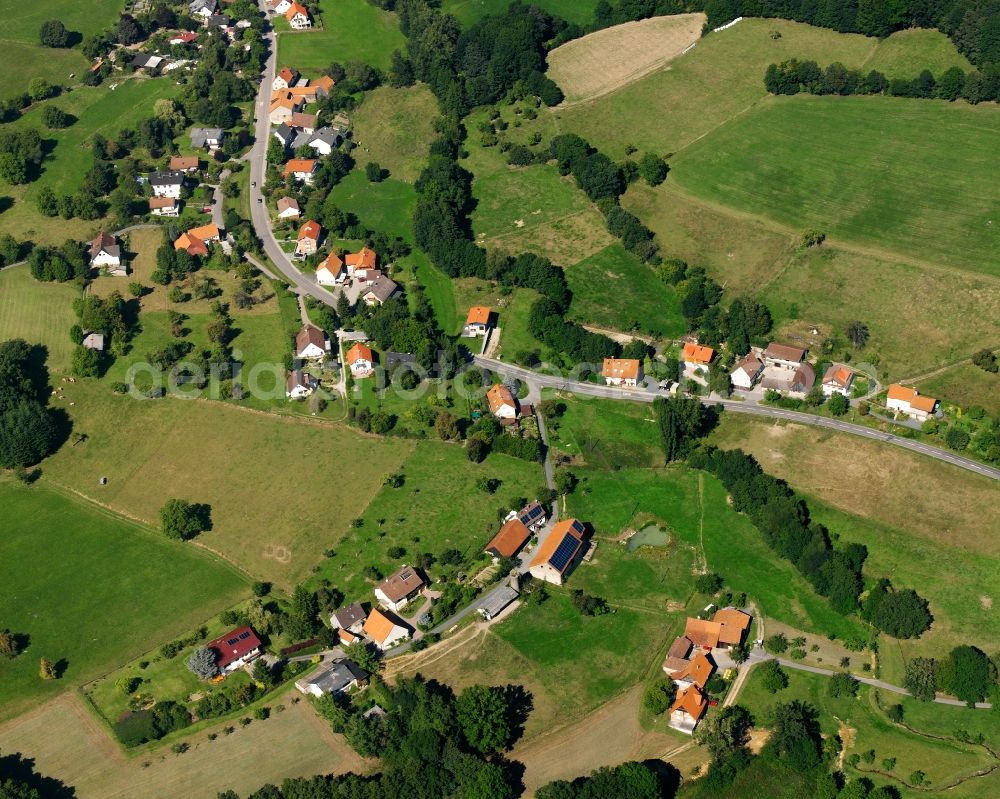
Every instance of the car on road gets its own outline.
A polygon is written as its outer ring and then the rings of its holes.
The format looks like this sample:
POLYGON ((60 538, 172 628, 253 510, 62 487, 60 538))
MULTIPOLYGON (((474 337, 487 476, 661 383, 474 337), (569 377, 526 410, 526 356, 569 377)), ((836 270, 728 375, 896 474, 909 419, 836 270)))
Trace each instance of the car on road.
POLYGON ((257 198, 257 202, 260 204, 264 203, 263 202, 263 198, 259 198, 261 197, 257 198))
POLYGON ((251 181, 251 187, 254 188, 257 186, 256 181, 251 181))

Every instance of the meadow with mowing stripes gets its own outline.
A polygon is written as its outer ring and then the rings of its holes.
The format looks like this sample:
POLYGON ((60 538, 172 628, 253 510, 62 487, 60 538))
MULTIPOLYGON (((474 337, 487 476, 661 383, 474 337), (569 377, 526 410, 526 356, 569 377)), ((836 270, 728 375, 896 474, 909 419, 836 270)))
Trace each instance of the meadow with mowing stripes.
POLYGON ((308 77, 317 77, 334 61, 341 63, 355 61, 362 62, 383 70, 389 68, 391 52, 396 49, 403 49, 405 40, 399 29, 396 16, 380 9, 364 0, 318 0, 320 13, 312 29, 301 31, 281 31, 278 36, 278 66, 288 65, 297 69, 308 77))
POLYGON ((1000 189, 988 168, 1000 143, 1000 108, 991 104, 976 106, 886 97, 856 97, 838 98, 803 96, 770 99, 698 141, 672 160, 671 179, 695 195, 746 213, 764 216, 794 230, 816 228, 845 241, 961 269, 1000 276, 1000 200, 1000 189))
POLYGON ((26 264, 0 271, 0 341, 21 337, 30 344, 42 344, 47 350, 46 365, 51 375, 66 374, 70 368, 70 360, 74 346, 69 336, 69 329, 77 321, 72 309, 72 301, 80 295, 79 289, 69 284, 43 283, 34 280, 26 264))
POLYGON ((248 588, 248 581, 234 568, 194 547, 167 540, 155 530, 131 522, 73 496, 39 485, 27 488, 0 481, 0 574, 5 589, 0 594, 0 614, 4 627, 29 637, 27 649, 14 660, 0 659, 0 717, 9 717, 68 688, 96 677, 194 625, 238 600, 248 588), (37 676, 41 656, 60 663, 61 679, 47 682, 37 676))

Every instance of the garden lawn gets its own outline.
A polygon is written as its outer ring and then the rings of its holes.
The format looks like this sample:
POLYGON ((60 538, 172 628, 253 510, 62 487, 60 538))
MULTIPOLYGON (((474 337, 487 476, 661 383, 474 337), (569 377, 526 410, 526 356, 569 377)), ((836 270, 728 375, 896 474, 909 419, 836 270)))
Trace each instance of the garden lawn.
POLYGON ((0 661, 0 717, 9 717, 61 691, 95 677, 179 633, 234 602, 246 588, 246 580, 227 564, 193 547, 169 541, 156 532, 40 484, 29 489, 0 482, 0 517, 5 534, 0 540, 0 578, 5 586, 0 599, 0 616, 12 631, 30 636, 29 648, 12 661, 0 661), (40 656, 60 664, 61 678, 47 683, 37 677, 40 656))
POLYGON ((516 289, 499 310, 500 342, 500 353, 506 360, 511 360, 520 353, 536 350, 544 351, 545 346, 532 335, 528 325, 531 308, 540 295, 532 289, 516 289))
POLYGON ((676 337, 686 333, 687 325, 680 311, 680 302, 675 290, 656 275, 652 266, 644 263, 617 242, 566 269, 566 278, 573 295, 568 317, 576 321, 622 331, 635 330, 658 337, 676 337))
POLYGON ((747 213, 761 215, 794 230, 816 228, 845 241, 961 269, 1000 276, 1000 227, 992 223, 1000 214, 1000 188, 990 176, 989 166, 1000 143, 1000 109, 991 104, 977 106, 887 97, 857 97, 841 98, 802 96, 790 98, 772 98, 696 142, 672 160, 671 179, 693 194, 747 213))
POLYGON ((77 320, 72 308, 72 301, 79 296, 79 290, 72 284, 44 283, 34 280, 27 265, 2 270, 0 274, 0 341, 17 338, 22 338, 31 344, 41 344, 48 350, 46 365, 51 375, 66 374, 70 368, 70 359, 74 346, 69 336, 69 329, 77 320))
MULTIPOLYGON (((502 13, 509 4, 509 0, 443 0, 441 7, 444 12, 454 15, 467 27, 487 15, 502 13)), ((594 18, 594 9, 598 0, 533 0, 532 5, 570 22, 582 25, 592 23, 594 18)))
POLYGON ((331 540, 330 548, 336 553, 322 562, 317 577, 328 579, 352 601, 364 601, 370 598, 373 585, 362 573, 367 566, 375 566, 384 576, 391 573, 404 563, 412 563, 415 554, 429 552, 437 557, 444 549, 457 548, 466 559, 476 559, 499 527, 499 510, 510 511, 513 498, 532 500, 545 482, 541 465, 493 453, 481 464, 470 463, 462 446, 433 441, 418 443, 407 459, 392 470, 404 474, 404 484, 399 488, 382 486, 365 510, 353 514, 363 519, 362 527, 352 527, 338 540, 331 540), (479 477, 498 478, 503 483, 492 496, 475 485, 479 477), (405 555, 390 559, 388 549, 394 546, 404 547, 405 555))
POLYGON ((173 496, 210 504, 214 529, 200 536, 198 543, 220 553, 256 577, 288 589, 306 576, 326 548, 335 545, 348 527, 349 520, 359 515, 378 490, 383 475, 396 469, 414 446, 407 442, 372 438, 338 425, 302 418, 289 418, 242 409, 226 403, 175 399, 141 400, 112 395, 106 384, 84 382, 64 387, 65 401, 76 431, 88 434, 85 443, 64 447, 42 465, 46 475, 58 483, 96 499, 128 515, 154 523, 164 502, 173 496), (351 480, 326 481, 320 494, 304 494, 304 486, 316 475, 342 473, 345 464, 351 464, 351 480), (101 475, 109 477, 107 486, 97 484, 101 475))
POLYGON ((365 94, 364 101, 351 115, 353 140, 358 146, 352 154, 361 169, 371 160, 389 171, 392 178, 408 183, 415 182, 426 162, 430 145, 434 137, 433 123, 439 114, 434 96, 426 85, 421 84, 410 88, 380 87, 365 94))
POLYGON ((364 0, 319 0, 320 16, 311 30, 300 32, 281 32, 278 37, 278 64, 292 66, 310 78, 318 77, 333 60, 342 63, 359 61, 384 70, 389 68, 392 50, 404 48, 405 40, 399 29, 395 15, 377 8, 364 0))

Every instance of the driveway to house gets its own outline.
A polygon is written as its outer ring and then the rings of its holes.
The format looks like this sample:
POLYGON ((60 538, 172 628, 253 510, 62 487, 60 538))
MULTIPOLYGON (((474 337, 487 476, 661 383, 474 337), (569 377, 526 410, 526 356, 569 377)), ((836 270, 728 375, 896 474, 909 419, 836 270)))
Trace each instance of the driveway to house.
MULTIPOLYGON (((759 647, 755 647, 751 652, 746 664, 747 670, 754 664, 771 659, 776 659, 782 667, 798 670, 830 677, 841 672, 808 665, 792 660, 772 656, 759 647)), ((850 675, 859 682, 883 690, 900 695, 911 696, 910 692, 904 688, 877 679, 854 675, 850 675)), ((936 696, 933 701, 939 704, 961 707, 965 707, 967 703, 953 698, 936 696)), ((976 709, 992 709, 992 704, 984 702, 975 703, 976 709)))
MULTIPOLYGON (((909 439, 836 419, 712 396, 701 398, 702 405, 719 405, 728 411, 822 427, 890 444, 922 454, 996 480, 1000 480, 1000 470, 942 449, 909 439)), ((624 389, 577 381, 557 375, 540 373, 519 366, 475 355, 474 360, 477 365, 501 375, 513 377, 539 388, 550 388, 569 392, 577 395, 604 399, 646 402, 653 402, 657 397, 666 395, 650 389, 624 389)))

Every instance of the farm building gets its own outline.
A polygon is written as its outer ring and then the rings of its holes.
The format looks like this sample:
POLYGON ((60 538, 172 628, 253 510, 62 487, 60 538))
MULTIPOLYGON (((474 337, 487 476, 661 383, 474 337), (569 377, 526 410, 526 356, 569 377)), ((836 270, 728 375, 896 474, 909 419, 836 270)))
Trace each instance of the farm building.
POLYGON ((540 547, 529 567, 530 574, 537 579, 558 585, 562 584, 583 553, 585 529, 582 523, 575 518, 558 522, 540 547))
POLYGON ((603 362, 602 375, 609 386, 615 386, 636 387, 644 378, 642 363, 637 359, 605 358, 603 362))

